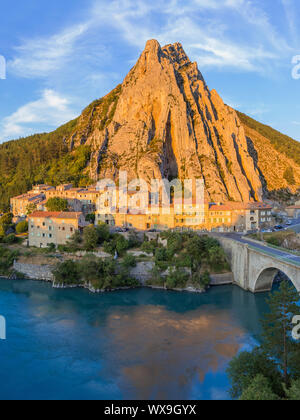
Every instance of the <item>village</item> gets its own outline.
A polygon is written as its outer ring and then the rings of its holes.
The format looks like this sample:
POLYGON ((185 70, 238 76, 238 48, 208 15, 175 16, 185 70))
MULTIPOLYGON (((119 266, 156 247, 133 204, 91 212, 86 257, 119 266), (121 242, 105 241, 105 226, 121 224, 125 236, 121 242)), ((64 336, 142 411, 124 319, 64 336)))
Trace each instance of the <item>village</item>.
MULTIPOLYGON (((51 245, 65 245, 76 232, 91 224, 105 223, 113 230, 120 232, 135 229, 141 232, 152 231, 163 231, 171 229, 180 230, 194 230, 206 232, 237 232, 244 233, 248 232, 267 231, 275 226, 277 221, 271 204, 259 202, 239 203, 232 202, 220 203, 205 203, 201 209, 194 203, 184 206, 181 214, 177 214, 175 204, 171 205, 168 215, 161 206, 154 212, 148 211, 143 214, 129 211, 123 213, 117 208, 113 211, 106 214, 100 206, 100 196, 105 192, 97 190, 95 186, 84 188, 74 188, 72 184, 66 184, 55 187, 44 185, 37 185, 25 194, 15 197, 11 199, 11 210, 14 224, 28 220, 28 245, 42 248, 51 245), (60 202, 60 207, 54 206, 54 212, 52 203, 56 201, 60 202)), ((300 213, 300 204, 286 209, 286 215, 291 218, 297 218, 300 213)))

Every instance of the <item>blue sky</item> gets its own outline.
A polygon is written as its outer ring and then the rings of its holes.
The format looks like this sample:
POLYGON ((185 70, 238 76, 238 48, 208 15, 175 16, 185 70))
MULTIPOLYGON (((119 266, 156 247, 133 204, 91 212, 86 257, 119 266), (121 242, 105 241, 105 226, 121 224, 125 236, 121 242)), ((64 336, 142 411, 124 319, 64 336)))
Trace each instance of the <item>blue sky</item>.
POLYGON ((78 115, 91 101, 104 95, 121 82, 142 51, 147 40, 155 37, 162 45, 180 41, 191 59, 197 62, 210 88, 216 88, 226 103, 295 138, 300 141, 300 79, 292 78, 293 56, 300 56, 300 0, 119 0, 115 1, 101 0, 17 0, 8 3, 1 0, 0 53, 6 59, 7 69, 6 80, 0 80, 0 142, 37 132, 50 131, 78 115))

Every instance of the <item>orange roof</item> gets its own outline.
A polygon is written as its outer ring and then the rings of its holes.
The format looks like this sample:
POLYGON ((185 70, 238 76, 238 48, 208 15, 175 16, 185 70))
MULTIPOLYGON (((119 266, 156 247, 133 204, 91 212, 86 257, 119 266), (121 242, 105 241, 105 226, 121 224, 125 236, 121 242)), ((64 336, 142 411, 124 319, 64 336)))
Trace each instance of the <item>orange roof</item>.
POLYGON ((32 218, 44 218, 63 219, 79 219, 79 217, 83 214, 80 212, 52 212, 36 211, 34 212, 27 217, 32 218))
POLYGON ((272 208, 273 207, 265 203, 260 203, 258 202, 254 203, 232 202, 227 202, 229 203, 219 204, 212 204, 209 209, 211 211, 224 211, 245 210, 267 210, 265 209, 271 210, 272 208))
POLYGON ((293 205, 295 206, 290 206, 286 208, 288 209, 296 209, 294 210, 300 209, 300 205, 293 205))

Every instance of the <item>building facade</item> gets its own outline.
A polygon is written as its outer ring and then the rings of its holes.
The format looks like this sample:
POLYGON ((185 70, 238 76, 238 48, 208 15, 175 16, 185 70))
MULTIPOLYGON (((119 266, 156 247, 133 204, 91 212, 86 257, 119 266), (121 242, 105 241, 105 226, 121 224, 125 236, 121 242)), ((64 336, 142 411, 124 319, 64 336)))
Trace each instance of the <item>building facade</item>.
POLYGON ((171 205, 169 210, 165 211, 162 207, 152 208, 148 208, 147 212, 135 214, 131 212, 124 213, 117 210, 104 214, 101 209, 97 208, 95 223, 103 222, 111 226, 115 226, 127 228, 132 228, 144 231, 152 229, 162 230, 173 229, 191 229, 204 231, 223 232, 238 232, 255 231, 273 226, 272 207, 264 203, 235 203, 231 202, 222 204, 207 204, 203 206, 199 206, 195 204, 187 205, 179 209, 176 203, 171 205))
POLYGON ((296 219, 300 217, 300 201, 299 204, 293 205, 295 206, 290 206, 286 208, 286 212, 288 216, 288 217, 296 219))
POLYGON ((28 223, 29 237, 28 235, 29 246, 32 246, 40 248, 45 248, 52 244, 56 245, 64 245, 69 241, 76 231, 80 230, 86 226, 85 218, 82 213, 66 212, 50 212, 36 211, 28 216, 28 223))

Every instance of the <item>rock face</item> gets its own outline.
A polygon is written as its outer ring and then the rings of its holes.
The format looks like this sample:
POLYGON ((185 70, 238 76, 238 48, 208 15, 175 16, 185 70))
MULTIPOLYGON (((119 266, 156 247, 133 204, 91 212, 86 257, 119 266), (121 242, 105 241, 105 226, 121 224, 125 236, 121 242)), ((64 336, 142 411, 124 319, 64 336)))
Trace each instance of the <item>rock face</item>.
POLYGON ((134 67, 125 78, 124 82, 108 95, 90 105, 80 117, 76 132, 68 140, 70 150, 83 144, 91 145, 92 155, 88 170, 92 179, 96 180, 102 177, 118 179, 119 170, 127 170, 129 179, 141 178, 149 182, 153 178, 203 178, 210 201, 239 201, 260 200, 263 194, 264 180, 256 163, 241 123, 236 112, 225 104, 215 90, 209 90, 196 64, 191 62, 180 44, 168 45, 162 48, 156 40, 147 41, 145 49, 134 67))

